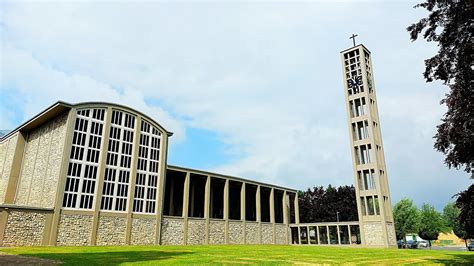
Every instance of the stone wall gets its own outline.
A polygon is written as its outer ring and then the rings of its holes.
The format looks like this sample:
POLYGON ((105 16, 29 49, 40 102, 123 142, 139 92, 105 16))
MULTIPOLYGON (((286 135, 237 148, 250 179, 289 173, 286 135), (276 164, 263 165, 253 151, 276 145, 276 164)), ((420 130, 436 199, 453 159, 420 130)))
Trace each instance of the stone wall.
POLYGON ((363 225, 363 229, 365 234, 365 244, 369 246, 380 246, 384 245, 383 228, 382 224, 380 223, 369 223, 365 222, 363 225))
POLYGON ((229 222, 229 230, 228 235, 229 233, 229 244, 243 244, 244 240, 243 236, 244 230, 243 223, 241 222, 231 222, 233 221, 229 222))
POLYGON ((397 245, 397 243, 395 231, 394 225, 391 223, 387 223, 388 242, 388 245, 397 245))
POLYGON ((38 246, 42 244, 43 236, 45 227, 46 219, 46 213, 29 211, 11 210, 8 215, 5 231, 4 233, 3 246, 38 246))
POLYGON ((16 201, 16 205, 25 205, 37 207, 53 207, 57 190, 57 186, 62 159, 66 129, 67 114, 63 114, 29 133, 25 145, 25 150, 17 192, 16 201))
POLYGON ((275 227, 276 244, 288 244, 287 242, 287 238, 288 226, 281 224, 276 224, 275 227))
POLYGON ((273 244, 273 224, 268 224, 262 223, 261 227, 262 243, 263 244, 273 244))
POLYGON ((187 244, 190 245, 200 245, 205 244, 205 232, 206 222, 205 220, 189 219, 188 221, 188 225, 187 244))
POLYGON ((126 241, 126 217, 116 217, 100 216, 98 224, 97 236, 96 245, 125 245, 126 241))
POLYGON ((183 219, 169 218, 163 218, 163 223, 161 231, 161 241, 162 245, 183 245, 184 243, 184 223, 183 219))
POLYGON ((260 242, 259 235, 259 224, 255 222, 246 222, 246 244, 259 244, 260 242))
POLYGON ((61 214, 58 226, 57 241, 57 245, 62 246, 81 246, 90 245, 91 240, 93 217, 92 215, 69 215, 61 214))
POLYGON ((209 244, 225 244, 225 222, 223 221, 217 221, 211 220, 209 224, 209 244))
POLYGON ((12 166, 14 156, 18 138, 18 133, 14 134, 14 135, 0 143, 0 204, 4 203, 6 191, 8 184, 12 166))
POLYGON ((131 245, 151 245, 155 244, 156 230, 156 218, 132 218, 131 239, 131 245))

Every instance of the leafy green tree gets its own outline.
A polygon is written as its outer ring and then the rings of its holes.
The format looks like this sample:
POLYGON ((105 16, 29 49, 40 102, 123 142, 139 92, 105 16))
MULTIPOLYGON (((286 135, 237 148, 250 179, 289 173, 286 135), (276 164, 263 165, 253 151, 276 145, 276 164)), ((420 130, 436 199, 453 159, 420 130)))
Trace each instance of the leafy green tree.
POLYGON ((471 178, 474 178, 474 89, 472 83, 474 76, 473 62, 474 54, 473 38, 474 30, 473 16, 474 12, 474 1, 470 0, 447 1, 443 0, 427 0, 414 8, 424 8, 430 13, 428 17, 422 19, 418 22, 411 25, 406 29, 410 32, 411 41, 418 40, 418 35, 424 31, 423 38, 430 42, 436 42, 439 48, 438 54, 429 59, 425 60, 425 67, 424 78, 428 82, 435 80, 441 81, 451 89, 440 104, 446 104, 447 110, 441 124, 437 126, 437 133, 435 137, 435 148, 446 155, 445 162, 448 167, 458 168, 464 166, 466 173, 472 173, 471 178))
POLYGON ((458 218, 460 211, 458 207, 456 206, 454 202, 449 202, 443 209, 443 217, 447 230, 449 231, 453 230, 457 223, 459 223, 458 218))
POLYGON ((419 212, 417 208, 410 199, 404 198, 394 206, 393 210, 393 214, 395 226, 396 234, 398 239, 404 239, 406 244, 407 240, 406 237, 407 233, 413 233, 418 232, 420 218, 419 216, 419 212))
POLYGON ((467 239, 474 238, 474 183, 468 189, 458 194, 457 195, 456 205, 460 211, 458 218, 459 223, 453 228, 456 235, 460 238, 464 239, 467 247, 467 239))
POLYGON ((418 234, 422 239, 428 240, 431 249, 431 240, 437 240, 440 232, 446 231, 445 222, 441 214, 436 211, 434 207, 430 205, 425 203, 423 204, 419 214, 420 214, 420 221, 418 230, 418 234))

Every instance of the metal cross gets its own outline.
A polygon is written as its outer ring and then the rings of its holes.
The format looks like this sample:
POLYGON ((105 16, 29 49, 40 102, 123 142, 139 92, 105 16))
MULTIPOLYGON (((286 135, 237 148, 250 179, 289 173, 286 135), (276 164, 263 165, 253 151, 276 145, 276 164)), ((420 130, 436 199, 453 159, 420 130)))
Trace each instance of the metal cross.
POLYGON ((353 35, 349 38, 352 39, 353 39, 353 44, 355 47, 355 37, 359 36, 356 34, 351 34, 353 35))

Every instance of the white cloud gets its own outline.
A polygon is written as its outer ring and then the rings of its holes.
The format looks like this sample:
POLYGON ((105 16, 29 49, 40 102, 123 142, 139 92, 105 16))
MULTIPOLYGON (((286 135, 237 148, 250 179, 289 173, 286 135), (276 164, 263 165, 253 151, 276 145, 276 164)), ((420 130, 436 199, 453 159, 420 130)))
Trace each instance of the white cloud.
POLYGON ((434 202, 439 206, 448 200, 448 196, 466 186, 460 173, 446 170, 441 161, 441 156, 432 150, 432 135, 443 109, 438 104, 442 92, 438 86, 427 87, 421 79, 424 58, 433 53, 433 47, 409 42, 405 27, 420 16, 419 10, 412 10, 413 3, 391 2, 383 5, 367 3, 233 3, 221 4, 199 3, 75 3, 2 4, 2 88, 15 88, 25 97, 21 110, 26 118, 59 99, 74 102, 90 100, 106 100, 130 105, 152 116, 169 129, 177 133, 171 143, 184 139, 186 125, 216 131, 237 159, 214 170, 303 189, 311 185, 346 184, 353 182, 348 134, 341 77, 339 51, 350 45, 349 35, 355 32, 374 53, 374 64, 389 177, 394 200, 408 195, 418 201, 432 202, 431 192, 436 189, 441 196, 434 202), (149 99, 156 100, 160 105, 150 103, 149 99))

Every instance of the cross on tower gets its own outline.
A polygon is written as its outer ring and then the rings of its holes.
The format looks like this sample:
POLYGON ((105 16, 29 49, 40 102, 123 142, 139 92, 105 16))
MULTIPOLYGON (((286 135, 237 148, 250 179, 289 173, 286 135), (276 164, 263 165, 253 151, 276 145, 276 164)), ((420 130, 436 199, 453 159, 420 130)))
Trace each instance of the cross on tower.
POLYGON ((356 34, 351 34, 353 35, 349 38, 352 39, 353 39, 353 44, 355 47, 355 37, 359 36, 356 34))

